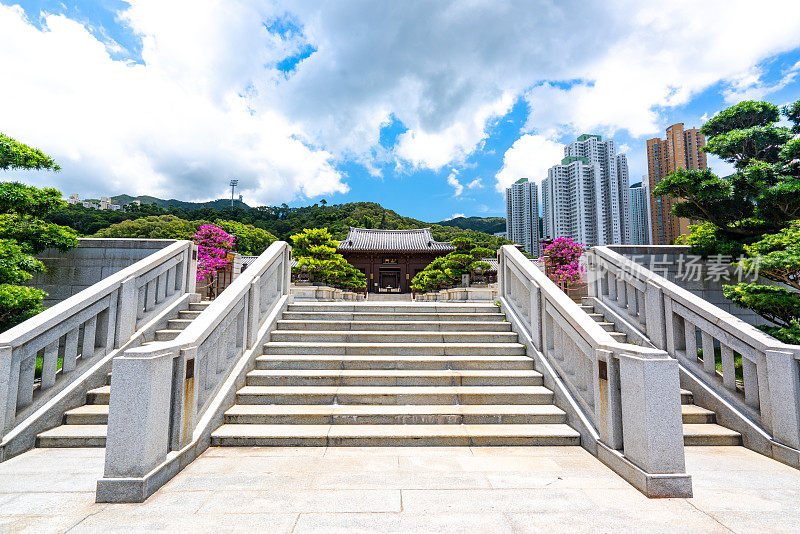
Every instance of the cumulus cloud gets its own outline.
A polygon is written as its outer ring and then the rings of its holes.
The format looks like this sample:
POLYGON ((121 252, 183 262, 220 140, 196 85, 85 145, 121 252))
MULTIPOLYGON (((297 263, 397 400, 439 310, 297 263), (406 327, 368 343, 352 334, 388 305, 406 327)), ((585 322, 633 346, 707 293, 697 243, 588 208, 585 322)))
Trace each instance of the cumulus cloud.
POLYGON ((467 183, 466 186, 468 189, 483 188, 482 180, 481 178, 477 178, 467 183))
POLYGON ((527 178, 531 181, 539 183, 547 176, 547 170, 552 166, 560 162, 564 155, 564 145, 542 135, 532 134, 525 134, 517 140, 505 154, 502 168, 496 175, 497 182, 496 190, 501 192, 520 178, 527 178))
MULTIPOLYGON (((64 192, 99 193, 123 192, 176 196, 188 199, 215 198, 224 192, 229 178, 238 177, 247 201, 280 202, 300 195, 314 196, 349 190, 329 151, 308 146, 298 139, 299 129, 279 111, 262 106, 255 110, 241 91, 256 74, 263 75, 263 63, 282 56, 285 52, 269 40, 258 20, 266 14, 250 10, 229 10, 208 2, 173 2, 167 3, 138 2, 123 15, 143 40, 142 63, 112 60, 105 44, 97 40, 85 26, 64 16, 46 15, 42 31, 30 23, 20 7, 0 5, 0 61, 3 65, 4 82, 0 86, 0 114, 3 130, 24 142, 39 146, 55 157, 64 170, 57 179, 64 192), (251 47, 252 58, 240 59, 241 47, 251 47)), ((41 185, 51 185, 54 175, 18 173, 14 176, 41 185)))
POLYGON ((445 220, 451 220, 457 218, 464 218, 466 214, 462 213, 453 213, 450 217, 445 220))
POLYGON ((453 172, 448 175, 447 181, 448 185, 454 188, 454 192, 453 196, 456 197, 460 196, 463 193, 464 187, 459 181, 456 176, 456 173, 453 172))
POLYGON ((532 109, 527 129, 567 128, 573 132, 598 130, 607 133, 626 128, 635 137, 661 132, 659 109, 686 104, 692 96, 720 82, 731 82, 730 100, 734 101, 745 95, 736 88, 758 86, 759 76, 754 67, 766 58, 800 47, 800 2, 766 1, 753 10, 750 0, 719 0, 699 3, 688 1, 665 2, 654 5, 642 2, 616 4, 626 12, 631 24, 604 47, 605 53, 589 64, 576 67, 569 84, 546 82, 531 88, 526 97, 532 109))
POLYGON ((513 2, 509 0, 409 0, 394 8, 370 0, 220 1, 206 0, 136 0, 118 16, 141 41, 141 61, 131 63, 109 56, 108 38, 101 42, 81 24, 63 16, 47 16, 43 31, 28 22, 19 7, 0 6, 0 57, 4 80, 0 87, 0 116, 6 131, 55 155, 65 169, 59 180, 66 190, 121 190, 197 198, 221 195, 230 176, 239 177, 246 199, 268 203, 349 190, 338 164, 355 160, 377 177, 385 165, 407 170, 457 167, 484 144, 493 127, 523 97, 531 111, 522 136, 506 154, 496 183, 499 190, 521 174, 539 181, 553 161, 555 140, 583 131, 611 134, 623 128, 635 137, 663 132, 663 109, 686 104, 694 95, 722 82, 728 99, 768 93, 782 83, 794 83, 797 69, 788 71, 778 83, 765 84, 758 67, 765 59, 800 46, 800 2, 763 0, 755 11, 750 0, 678 0, 656 4, 634 0, 597 3, 578 0, 513 2), (395 122, 405 127, 389 148, 381 146, 381 129, 395 122), (301 55, 303 59, 288 73, 277 68, 283 60, 301 55), (291 20, 288 31, 270 29, 275 19, 291 20))

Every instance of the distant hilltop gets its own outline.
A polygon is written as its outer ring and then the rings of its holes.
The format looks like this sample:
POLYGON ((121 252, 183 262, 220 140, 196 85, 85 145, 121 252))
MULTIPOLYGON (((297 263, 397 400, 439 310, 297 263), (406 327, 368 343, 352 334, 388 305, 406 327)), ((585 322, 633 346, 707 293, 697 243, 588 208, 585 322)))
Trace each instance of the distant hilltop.
POLYGON ((464 229, 477 231, 493 235, 499 232, 504 232, 506 229, 506 222, 504 217, 481 217, 473 216, 471 217, 457 217, 436 223, 443 226, 449 226, 464 229))
MULTIPOLYGON (((221 199, 205 202, 190 202, 173 199, 167 200, 145 195, 133 196, 123 194, 111 197, 111 200, 115 203, 123 206, 131 203, 135 201, 139 201, 143 204, 154 204, 162 208, 168 208, 171 206, 189 211, 202 208, 206 208, 223 209, 231 206, 231 199, 221 199)), ((239 199, 234 199, 233 206, 246 209, 251 207, 239 199)))

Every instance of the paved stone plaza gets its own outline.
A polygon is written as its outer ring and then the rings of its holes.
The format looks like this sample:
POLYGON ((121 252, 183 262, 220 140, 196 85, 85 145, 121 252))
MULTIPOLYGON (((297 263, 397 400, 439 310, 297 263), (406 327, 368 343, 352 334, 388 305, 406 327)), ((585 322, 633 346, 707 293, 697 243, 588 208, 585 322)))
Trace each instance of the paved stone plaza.
POLYGON ((580 447, 330 448, 211 448, 143 504, 94 504, 95 483, 102 473, 104 449, 37 449, 0 464, 0 532, 245 532, 619 532, 792 532, 800 526, 800 472, 741 447, 687 447, 687 471, 693 475, 695 497, 691 499, 648 499, 580 447))

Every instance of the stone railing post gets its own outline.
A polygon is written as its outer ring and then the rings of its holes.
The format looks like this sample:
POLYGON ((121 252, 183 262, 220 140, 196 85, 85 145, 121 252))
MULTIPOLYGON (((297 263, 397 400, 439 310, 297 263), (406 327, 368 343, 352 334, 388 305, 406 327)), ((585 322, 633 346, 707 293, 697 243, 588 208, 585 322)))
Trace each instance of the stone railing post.
POLYGON ((261 312, 260 306, 261 300, 261 280, 258 278, 251 283, 248 299, 247 324, 246 346, 249 347, 256 341, 256 339, 261 312))
POLYGON ((18 388, 18 372, 12 372, 13 350, 11 346, 2 346, 0 349, 0 436, 4 435, 6 430, 10 428, 13 424, 16 407, 16 388, 18 388))
POLYGON ((287 296, 290 292, 291 280, 291 247, 287 246, 284 252, 282 260, 283 262, 283 267, 282 294, 287 296))
POLYGON ((197 244, 192 243, 187 251, 186 273, 184 277, 185 291, 187 293, 196 293, 197 259, 197 244))
POLYGON ((536 349, 542 351, 541 332, 541 317, 540 294, 540 288, 532 281, 530 281, 530 315, 529 319, 531 336, 536 349))
POLYGON ((800 448, 800 394, 800 366, 792 353, 772 350, 766 350, 765 355, 768 381, 769 403, 769 412, 772 418, 771 425, 774 439, 780 443, 796 449, 800 448))
POLYGON ((594 252, 590 249, 586 254, 587 276, 587 292, 590 297, 600 298, 600 284, 599 282, 600 268, 598 260, 594 252))
POLYGON ((116 331, 116 339, 115 348, 119 348, 131 338, 136 330, 138 297, 135 277, 131 277, 121 283, 118 304, 116 331))
POLYGON ((113 360, 111 393, 106 446, 105 477, 143 477, 163 461, 169 449, 169 433, 172 401, 173 373, 173 360, 177 356, 175 347, 168 346, 157 350, 150 346, 131 350, 113 360))
POLYGON ((664 308, 662 291, 660 287, 648 280, 646 284, 644 300, 645 302, 645 312, 643 316, 645 323, 645 328, 647 336, 655 346, 663 350, 666 349, 664 308))
POLYGON ((621 391, 623 444, 625 456, 647 473, 662 474, 685 473, 685 466, 678 362, 661 351, 653 351, 649 354, 622 352, 618 354, 621 391))
POLYGON ((618 450, 623 448, 622 420, 620 390, 619 362, 613 356, 613 352, 603 349, 596 349, 593 371, 596 377, 595 407, 601 441, 609 447, 618 450))

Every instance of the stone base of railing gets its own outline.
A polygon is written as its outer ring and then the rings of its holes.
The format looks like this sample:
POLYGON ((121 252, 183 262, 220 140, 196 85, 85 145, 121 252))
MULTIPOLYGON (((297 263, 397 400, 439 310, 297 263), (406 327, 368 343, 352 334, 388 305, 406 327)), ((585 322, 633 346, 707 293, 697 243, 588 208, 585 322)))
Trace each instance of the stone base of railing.
POLYGON ((430 302, 434 301, 439 302, 443 301, 454 302, 476 301, 485 302, 492 302, 496 300, 498 296, 498 292, 496 284, 492 284, 487 286, 477 286, 446 289, 435 292, 417 294, 414 299, 417 301, 430 302))
POLYGON ((618 451, 612 449, 598 440, 597 445, 597 458, 649 498, 689 498, 693 496, 691 475, 684 473, 655 474, 646 472, 634 464, 618 451))
POLYGON ((352 292, 326 286, 301 285, 291 284, 290 293, 294 301, 364 301, 364 294, 352 292))

